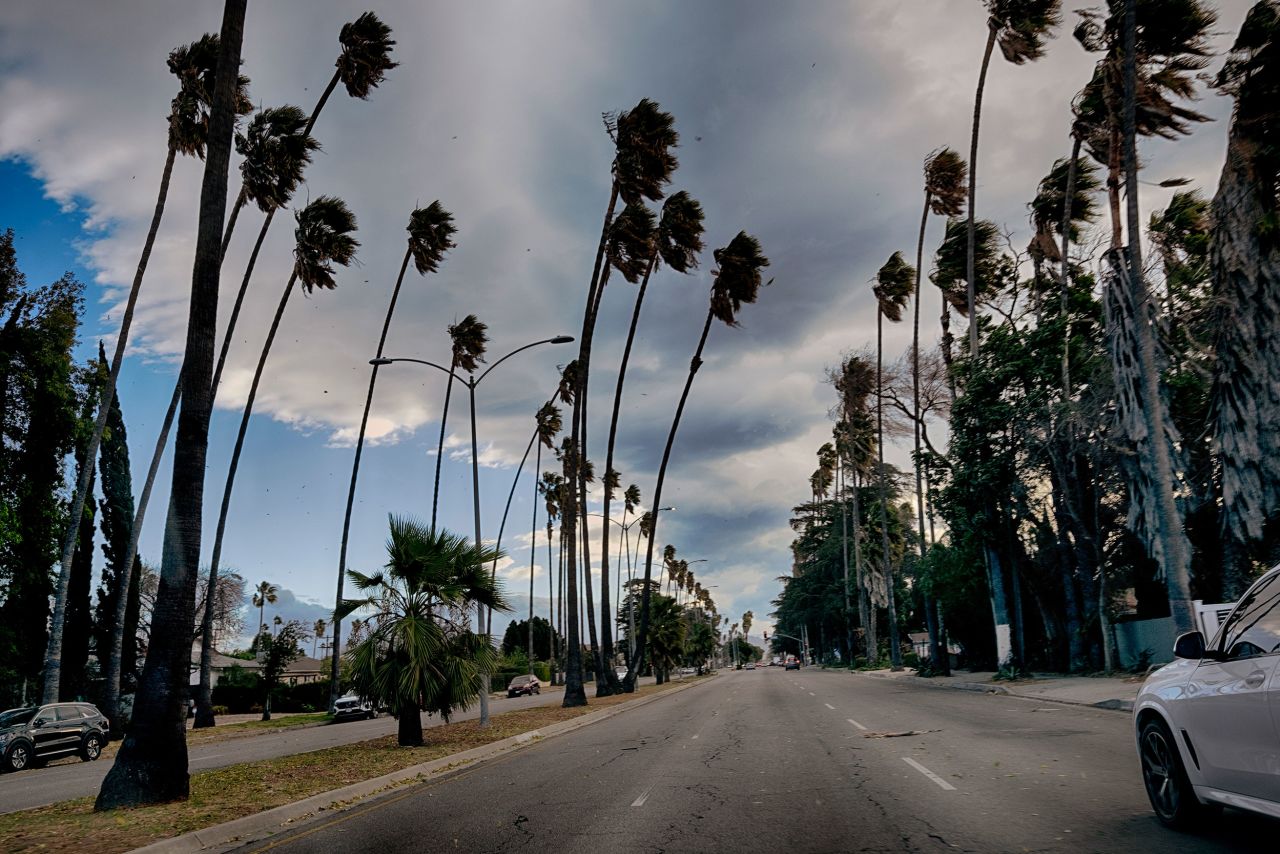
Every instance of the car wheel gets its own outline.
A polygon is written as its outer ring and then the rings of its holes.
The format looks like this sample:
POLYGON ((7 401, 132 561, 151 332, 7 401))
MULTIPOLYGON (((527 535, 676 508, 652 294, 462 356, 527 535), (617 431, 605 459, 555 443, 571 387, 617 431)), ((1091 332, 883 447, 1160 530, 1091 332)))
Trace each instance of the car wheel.
POLYGON ((1182 830, 1192 828, 1202 821, 1211 811, 1199 802, 1188 778, 1175 742, 1166 725, 1157 718, 1147 722, 1142 728, 1139 743, 1144 784, 1153 810, 1161 823, 1171 828, 1182 830))
POLYGON ((378 714, 376 710, 370 710, 367 715, 367 718, 371 720, 377 718, 378 714))
POLYGON ((533 694, 538 695, 540 695, 540 688, 535 687, 533 690, 533 694))
POLYGON ((4 758, 3 770, 17 772, 32 766, 33 762, 33 756, 30 748, 27 744, 20 742, 11 746, 4 758))
POLYGON ((80 755, 83 761, 95 761, 100 757, 102 748, 102 737, 97 733, 89 733, 84 740, 80 751, 80 755))

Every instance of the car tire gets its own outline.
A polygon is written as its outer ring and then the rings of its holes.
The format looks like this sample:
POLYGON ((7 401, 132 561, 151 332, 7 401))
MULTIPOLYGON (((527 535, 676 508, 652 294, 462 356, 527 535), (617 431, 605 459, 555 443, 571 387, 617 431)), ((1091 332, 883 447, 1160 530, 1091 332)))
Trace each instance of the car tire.
POLYGON ((103 744, 103 740, 101 734, 94 732, 90 732, 83 740, 79 754, 82 761, 90 762, 95 761, 100 757, 103 744))
POLYGON ((533 690, 533 694, 538 695, 540 695, 540 688, 535 687, 533 690))
POLYGON ((1216 811, 1201 803, 1196 796, 1188 777, 1172 733, 1161 719, 1151 719, 1142 727, 1139 738, 1139 752, 1144 784, 1152 808, 1161 824, 1176 830, 1187 830, 1195 828, 1216 811))
POLYGON ((371 720, 377 718, 378 714, 377 710, 370 710, 367 715, 367 718, 371 720))
POLYGON ((18 742, 10 746, 4 755, 3 770, 15 772, 34 767, 34 756, 31 746, 23 742, 18 742))

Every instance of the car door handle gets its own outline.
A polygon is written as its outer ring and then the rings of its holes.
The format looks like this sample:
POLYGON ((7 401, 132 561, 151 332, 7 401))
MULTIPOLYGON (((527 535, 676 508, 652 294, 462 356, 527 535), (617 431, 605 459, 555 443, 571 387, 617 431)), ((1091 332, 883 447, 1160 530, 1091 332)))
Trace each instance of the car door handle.
POLYGON ((1247 676, 1245 680, 1245 685, 1250 688, 1256 688, 1262 685, 1267 677, 1264 671, 1254 671, 1247 676))

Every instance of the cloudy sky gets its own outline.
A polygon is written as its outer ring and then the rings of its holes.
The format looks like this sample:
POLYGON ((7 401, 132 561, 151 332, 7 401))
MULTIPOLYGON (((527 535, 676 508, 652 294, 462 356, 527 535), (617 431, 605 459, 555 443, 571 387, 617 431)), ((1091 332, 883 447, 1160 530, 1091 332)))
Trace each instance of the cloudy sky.
MULTIPOLYGON (((381 0, 374 9, 395 31, 397 68, 363 103, 336 91, 313 131, 323 146, 296 201, 330 193, 346 199, 359 220, 359 264, 339 274, 337 291, 293 298, 267 368, 238 477, 223 559, 252 582, 269 579, 294 593, 296 616, 313 619, 332 606, 343 506, 371 356, 400 259, 409 210, 437 199, 457 217, 457 245, 437 274, 408 280, 387 345, 388 355, 448 360, 447 325, 472 312, 489 325, 495 357, 538 338, 577 331, 608 189, 611 150, 600 116, 651 97, 674 115, 682 138, 673 189, 688 189, 706 209, 708 253, 693 276, 661 272, 652 283, 628 377, 616 468, 647 497, 706 306, 710 252, 742 229, 760 237, 775 282, 741 315, 742 329, 714 328, 674 452, 659 537, 689 558, 727 616, 753 609, 760 628, 790 567, 788 509, 806 498, 816 448, 830 436, 833 392, 823 375, 845 352, 874 344, 875 317, 869 279, 894 249, 913 250, 921 201, 920 162, 940 145, 966 150, 986 20, 978 0, 859 0, 855 2, 417 2, 381 0)), ((156 197, 174 81, 163 64, 169 49, 219 28, 220 3, 16 1, 0 12, 0 227, 15 228, 21 264, 35 285, 73 269, 90 285, 83 355, 113 335, 156 197)), ((1055 158, 1066 156, 1070 97, 1087 81, 1093 60, 1070 38, 1071 14, 1043 61, 1018 68, 994 58, 987 85, 979 170, 978 214, 1006 226, 1026 245, 1026 202, 1055 158)), ((139 305, 120 390, 139 483, 176 375, 185 329, 201 163, 180 159, 139 305)), ((427 515, 444 383, 431 370, 402 364, 381 372, 353 525, 350 565, 367 570, 382 564, 387 512, 427 515)), ((243 59, 255 105, 312 107, 332 72, 339 28, 367 7, 333 0, 250 4, 243 59)), ((492 539, 536 410, 574 348, 545 346, 514 357, 481 386, 478 405, 484 535, 492 539)), ((291 264, 292 223, 278 217, 258 264, 212 422, 206 497, 206 555, 238 418, 262 341, 291 264)), ((1212 194, 1225 149, 1229 102, 1207 92, 1199 108, 1217 119, 1179 142, 1145 144, 1148 180, 1187 177, 1212 194)), ((635 288, 615 277, 606 294, 593 358, 592 457, 603 463, 608 408, 635 288)), ((466 398, 454 397, 441 491, 443 524, 472 533, 466 398)), ((532 484, 526 479, 517 492, 505 574, 522 611, 527 605, 532 484)), ((261 214, 246 209, 224 267, 223 318, 236 289, 261 214)), ((1250 3, 1220 0, 1219 47, 1228 46, 1250 3)), ((144 558, 158 561, 161 527, 155 514, 143 538, 144 558)), ((910 340, 908 323, 887 330, 886 350, 896 357, 910 340)), ((933 336, 939 298, 925 294, 924 329, 933 336)), ((1162 206, 1169 191, 1145 189, 1144 211, 1162 206)), ((545 610, 547 577, 539 565, 535 607, 545 610)), ((164 508, 170 474, 166 467, 151 506, 164 508)), ((937 246, 943 225, 933 222, 926 246, 937 246)))

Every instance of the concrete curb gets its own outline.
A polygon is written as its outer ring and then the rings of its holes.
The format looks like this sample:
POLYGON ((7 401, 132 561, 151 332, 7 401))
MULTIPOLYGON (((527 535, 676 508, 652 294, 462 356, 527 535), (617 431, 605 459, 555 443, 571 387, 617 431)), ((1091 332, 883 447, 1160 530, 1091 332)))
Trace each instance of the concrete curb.
POLYGON ((320 813, 333 813, 345 810, 372 796, 401 786, 444 779, 535 743, 601 722, 621 713, 673 695, 705 683, 698 681, 613 706, 540 729, 518 734, 480 747, 388 773, 382 776, 318 794, 296 802, 154 843, 134 850, 134 854, 173 854, 231 849, 262 840, 320 813))
MULTIPOLYGON (((991 683, 972 683, 968 682, 938 683, 922 678, 911 682, 933 689, 958 690, 1010 696, 1037 701, 1048 702, 1127 713, 1132 712, 1134 700, 1128 699, 1120 699, 1116 698, 1093 702, 1074 700, 1016 691, 1004 686, 991 683)), ((873 678, 902 680, 902 677, 893 677, 875 673, 862 673, 873 678)))

